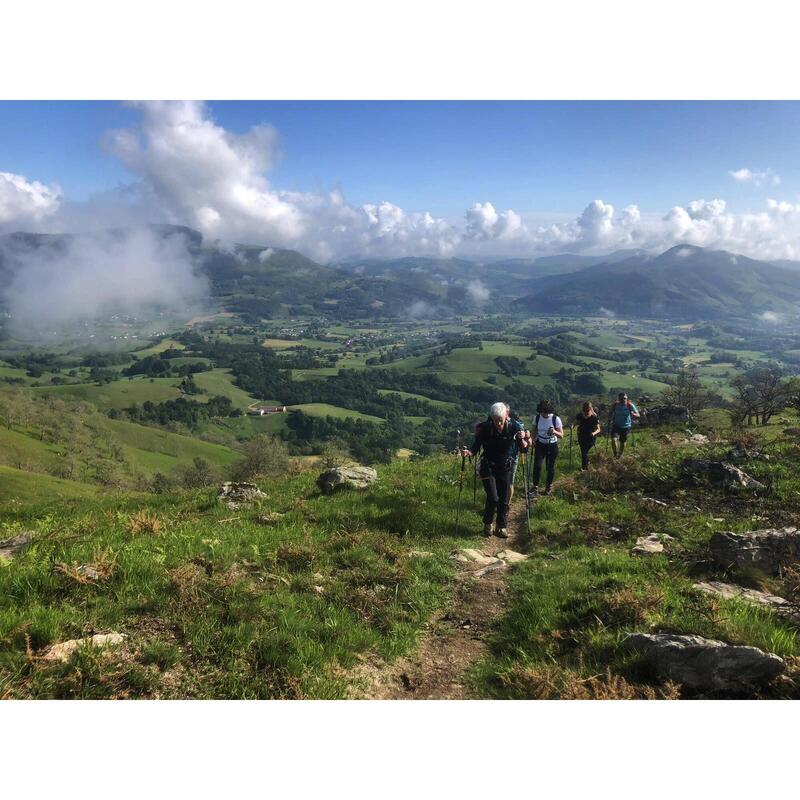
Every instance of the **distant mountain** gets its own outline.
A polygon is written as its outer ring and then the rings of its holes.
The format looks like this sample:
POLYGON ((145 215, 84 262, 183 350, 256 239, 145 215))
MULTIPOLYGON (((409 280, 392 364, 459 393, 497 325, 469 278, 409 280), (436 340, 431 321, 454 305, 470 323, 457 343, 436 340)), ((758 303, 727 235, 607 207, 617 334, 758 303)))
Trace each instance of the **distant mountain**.
POLYGON ((564 276, 548 279, 538 291, 516 301, 514 306, 521 311, 543 313, 601 314, 611 312, 622 316, 685 319, 689 320, 751 315, 765 311, 796 311, 800 302, 800 273, 725 251, 716 251, 681 244, 657 256, 637 255, 615 263, 603 262, 564 276))

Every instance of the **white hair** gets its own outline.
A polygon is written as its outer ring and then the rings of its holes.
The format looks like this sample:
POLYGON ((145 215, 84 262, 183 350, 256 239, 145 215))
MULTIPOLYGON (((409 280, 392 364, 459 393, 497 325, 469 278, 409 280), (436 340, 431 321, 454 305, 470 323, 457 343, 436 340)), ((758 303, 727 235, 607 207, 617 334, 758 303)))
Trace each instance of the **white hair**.
POLYGON ((508 412, 508 407, 505 403, 501 402, 497 402, 492 405, 489 413, 491 418, 496 419, 505 418, 508 412))

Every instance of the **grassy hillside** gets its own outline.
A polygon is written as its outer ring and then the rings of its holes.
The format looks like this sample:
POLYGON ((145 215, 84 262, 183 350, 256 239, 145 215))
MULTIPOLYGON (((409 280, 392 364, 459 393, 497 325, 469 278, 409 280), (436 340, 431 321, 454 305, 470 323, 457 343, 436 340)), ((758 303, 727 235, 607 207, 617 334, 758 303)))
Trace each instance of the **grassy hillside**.
MULTIPOLYGON (((379 482, 366 491, 323 497, 314 490, 314 472, 262 482, 269 499, 262 506, 232 511, 216 504, 210 491, 134 498, 117 495, 52 516, 42 504, 68 482, 48 481, 48 490, 22 504, 3 500, 4 536, 25 527, 35 532, 35 545, 0 571, 0 695, 10 697, 344 697, 358 691, 354 680, 363 659, 390 662, 412 651, 432 614, 445 620, 456 588, 452 548, 486 546, 470 493, 465 491, 462 528, 455 528, 454 460, 434 458, 422 461, 399 460, 379 470, 379 482), (81 654, 75 662, 56 666, 27 657, 54 642, 78 636, 85 630, 123 632, 130 638, 116 655, 81 654), (100 565, 103 578, 89 583, 75 578, 74 564, 100 565)), ((791 585, 753 572, 723 573, 709 557, 708 541, 713 532, 791 523, 800 510, 797 449, 782 442, 774 430, 770 461, 750 461, 742 467, 771 487, 758 498, 735 497, 681 482, 676 465, 688 453, 720 454, 727 445, 714 443, 703 450, 681 444, 666 445, 642 432, 622 462, 610 462, 602 445, 593 455, 593 470, 581 475, 563 451, 555 493, 534 503, 531 537, 523 547, 529 558, 509 574, 506 608, 489 633, 490 650, 474 664, 467 677, 473 697, 691 697, 693 693, 660 681, 622 643, 631 630, 692 633, 767 649, 789 660, 789 679, 761 696, 800 696, 796 665, 800 650, 796 629, 767 609, 701 594, 692 588, 693 581, 725 578, 787 594, 791 585), (665 554, 642 558, 629 554, 637 536, 655 530, 674 537, 665 554), (668 505, 656 506, 645 497, 654 495, 668 505)))
MULTIPOLYGON (((69 500, 85 500, 97 497, 99 492, 98 487, 92 485, 70 481, 0 465, 0 507, 5 513, 12 509, 18 514, 21 507, 27 508, 34 507, 37 514, 45 513, 47 504, 69 500)), ((13 530, 0 526, 0 537, 6 538, 5 533, 11 534, 13 530)))

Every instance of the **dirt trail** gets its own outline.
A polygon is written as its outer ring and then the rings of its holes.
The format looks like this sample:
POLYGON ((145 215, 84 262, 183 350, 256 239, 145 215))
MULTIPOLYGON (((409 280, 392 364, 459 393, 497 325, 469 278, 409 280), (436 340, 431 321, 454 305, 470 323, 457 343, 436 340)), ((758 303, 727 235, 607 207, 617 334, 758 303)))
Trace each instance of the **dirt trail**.
MULTIPOLYGON (((390 664, 385 662, 361 665, 356 671, 353 696, 363 699, 468 699, 472 697, 466 682, 467 671, 486 653, 488 635, 494 623, 506 608, 506 578, 509 568, 495 570, 480 577, 473 575, 480 565, 472 564, 457 564, 460 570, 451 603, 428 622, 417 647, 413 653, 390 664)), ((525 503, 520 499, 512 504, 509 517, 509 539, 487 538, 478 549, 490 556, 507 549, 523 551, 528 538, 525 532, 525 503)))

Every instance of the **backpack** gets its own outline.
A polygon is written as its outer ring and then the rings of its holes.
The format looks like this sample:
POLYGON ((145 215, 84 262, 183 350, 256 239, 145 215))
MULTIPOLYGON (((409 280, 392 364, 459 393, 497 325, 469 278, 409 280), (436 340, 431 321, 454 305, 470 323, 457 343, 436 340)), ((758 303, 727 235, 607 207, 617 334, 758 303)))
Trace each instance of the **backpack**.
MULTIPOLYGON (((532 433, 535 435, 533 437, 534 441, 538 440, 538 426, 541 415, 540 413, 537 413, 534 419, 533 429, 532 433)), ((552 417, 553 423, 558 416, 558 415, 555 409, 552 413, 552 417)), ((563 420, 562 425, 563 427, 563 420)))

